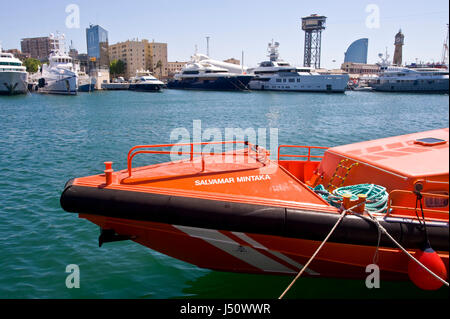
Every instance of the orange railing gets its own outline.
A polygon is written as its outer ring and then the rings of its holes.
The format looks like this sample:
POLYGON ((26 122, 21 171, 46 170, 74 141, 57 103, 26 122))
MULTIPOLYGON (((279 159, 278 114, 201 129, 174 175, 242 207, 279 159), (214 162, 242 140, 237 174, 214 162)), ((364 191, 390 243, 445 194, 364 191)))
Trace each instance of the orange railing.
MULTIPOLYGON (((420 214, 421 212, 420 206, 416 208, 411 206, 394 205, 394 201, 402 200, 405 201, 409 200, 411 203, 416 197, 416 193, 412 191, 402 190, 394 190, 389 193, 387 216, 394 217, 407 217, 416 216, 416 212, 420 214)), ((434 193, 424 193, 426 192, 420 194, 425 198, 439 198, 448 199, 446 204, 447 210, 436 209, 432 209, 423 207, 424 216, 431 219, 445 220, 449 220, 449 214, 448 205, 449 195, 440 194, 434 193)))
POLYGON ((321 149, 325 150, 329 148, 327 147, 313 146, 290 145, 280 145, 278 148, 278 162, 280 159, 280 157, 299 158, 306 158, 308 162, 309 161, 314 158, 321 159, 323 159, 323 155, 311 155, 311 150, 314 149, 321 149), (307 155, 293 154, 287 154, 281 155, 280 151, 281 149, 282 148, 298 148, 305 149, 309 150, 307 155))
POLYGON ((132 161, 135 156, 139 154, 165 154, 190 155, 190 160, 193 161, 194 155, 202 156, 206 154, 211 155, 225 155, 227 152, 214 153, 194 152, 194 146, 199 145, 201 146, 206 145, 211 145, 240 144, 248 146, 248 153, 252 150, 257 154, 257 158, 259 161, 259 152, 263 153, 265 157, 269 156, 270 152, 264 149, 246 141, 223 141, 219 142, 207 142, 187 143, 167 144, 145 145, 141 145, 135 146, 128 151, 127 159, 127 163, 128 173, 130 177, 132 173, 132 161), (147 150, 139 150, 137 149, 152 148, 157 148, 172 147, 175 146, 190 146, 190 152, 176 151, 147 150))

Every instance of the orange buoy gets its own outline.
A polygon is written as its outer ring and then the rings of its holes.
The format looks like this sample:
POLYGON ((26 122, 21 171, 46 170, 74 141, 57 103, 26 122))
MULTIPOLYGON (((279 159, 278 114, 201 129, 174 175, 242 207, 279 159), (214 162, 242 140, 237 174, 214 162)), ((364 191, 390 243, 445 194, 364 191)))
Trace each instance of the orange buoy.
MULTIPOLYGON (((408 266, 408 273, 409 277, 414 284, 420 288, 426 290, 437 290, 444 284, 437 279, 416 262, 414 260, 410 259, 408 266)), ((433 250, 429 244, 425 248, 418 251, 414 256, 414 257, 430 270, 434 273, 440 277, 445 280, 447 277, 447 270, 440 256, 433 250)))

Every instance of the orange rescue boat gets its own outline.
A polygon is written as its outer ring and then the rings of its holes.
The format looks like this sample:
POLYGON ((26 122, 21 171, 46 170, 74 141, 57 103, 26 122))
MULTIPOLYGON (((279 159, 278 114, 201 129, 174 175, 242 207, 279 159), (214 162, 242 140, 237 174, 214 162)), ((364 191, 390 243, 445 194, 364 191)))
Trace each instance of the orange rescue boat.
MULTIPOLYGON (((293 275, 301 269, 337 221, 343 208, 334 206, 313 188, 320 184, 328 192, 350 185, 375 184, 384 187, 388 198, 385 211, 372 213, 378 222, 410 253, 417 256, 427 240, 443 261, 448 273, 449 239, 449 128, 328 148, 322 147, 280 145, 277 160, 269 160, 269 151, 246 142, 205 143, 177 145, 188 158, 149 166, 132 168, 133 157, 143 154, 174 154, 166 149, 176 144, 135 146, 128 152, 128 166, 126 170, 114 171, 111 162, 106 162, 106 168, 103 174, 72 179, 66 185, 61 197, 61 204, 64 210, 74 213, 102 227, 99 243, 129 239, 157 251, 200 267, 223 271, 293 275), (233 151, 214 153, 204 151, 218 145, 234 146, 233 151), (297 150, 306 151, 302 155, 297 150)), ((368 212, 356 209, 345 217, 318 255, 305 272, 306 276, 317 276, 362 279, 367 277, 366 266, 373 263, 376 252, 381 280, 407 280, 410 258, 385 236, 379 237, 379 230, 375 224, 362 217, 368 212)))

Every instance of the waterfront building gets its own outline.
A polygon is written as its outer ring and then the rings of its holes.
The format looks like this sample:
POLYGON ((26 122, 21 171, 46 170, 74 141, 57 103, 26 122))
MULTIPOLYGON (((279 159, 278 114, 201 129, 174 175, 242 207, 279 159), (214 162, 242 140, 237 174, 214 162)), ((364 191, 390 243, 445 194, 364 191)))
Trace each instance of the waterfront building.
POLYGON ((96 89, 101 89, 101 84, 106 82, 107 84, 109 81, 109 53, 108 32, 99 25, 90 25, 90 27, 86 29, 87 53, 89 61, 89 75, 95 79, 96 83, 96 89))
POLYGON ((167 43, 158 43, 153 41, 147 44, 150 48, 150 54, 151 58, 152 70, 153 74, 160 79, 164 79, 168 77, 168 72, 167 47, 167 43))
POLYGON ((109 57, 111 61, 116 60, 121 60, 126 64, 125 73, 125 77, 130 78, 134 76, 138 70, 148 70, 152 72, 154 76, 160 79, 168 78, 167 44, 167 43, 150 42, 145 39, 139 41, 136 39, 135 39, 117 43, 109 46, 109 57))
POLYGON ((176 73, 182 70, 183 68, 187 63, 188 62, 184 62, 176 61, 174 62, 168 62, 168 77, 172 78, 174 75, 176 73))
POLYGON ((350 44, 350 45, 345 53, 344 63, 349 62, 365 64, 367 64, 368 44, 368 38, 362 38, 357 40, 350 44))
POLYGON ((21 41, 21 51, 25 54, 29 54, 31 58, 37 59, 43 62, 48 60, 50 54, 54 45, 55 40, 51 40, 50 37, 35 37, 33 38, 23 38, 21 41))
POLYGON ((223 61, 224 62, 233 64, 240 65, 240 60, 234 58, 230 58, 223 61))
POLYGON ((76 58, 80 66, 80 70, 85 72, 86 73, 90 73, 88 72, 89 66, 89 58, 87 54, 88 53, 79 53, 76 58))
POLYGON ((74 60, 77 60, 78 58, 79 53, 78 52, 75 48, 70 48, 68 55, 74 60))
POLYGON ((375 64, 356 63, 352 62, 345 62, 341 65, 341 69, 346 72, 350 74, 350 78, 357 78, 361 75, 369 75, 378 74, 380 71, 380 66, 375 64))
POLYGON ((95 67, 99 69, 109 68, 109 63, 108 40, 108 32, 104 29, 98 25, 90 25, 90 27, 86 29, 87 53, 91 61, 95 63, 95 67))
POLYGON ((394 42, 395 48, 393 60, 393 65, 400 66, 402 65, 402 48, 404 44, 404 36, 401 31, 400 29, 399 31, 395 36, 395 44, 394 42))

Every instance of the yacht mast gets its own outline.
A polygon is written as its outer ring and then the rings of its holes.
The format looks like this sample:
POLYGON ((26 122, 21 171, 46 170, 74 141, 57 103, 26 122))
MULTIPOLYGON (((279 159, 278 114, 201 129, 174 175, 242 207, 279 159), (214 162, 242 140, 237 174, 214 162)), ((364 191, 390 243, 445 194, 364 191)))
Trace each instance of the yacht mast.
POLYGON ((210 56, 209 47, 209 42, 210 36, 206 36, 207 46, 207 56, 209 57, 210 56))

